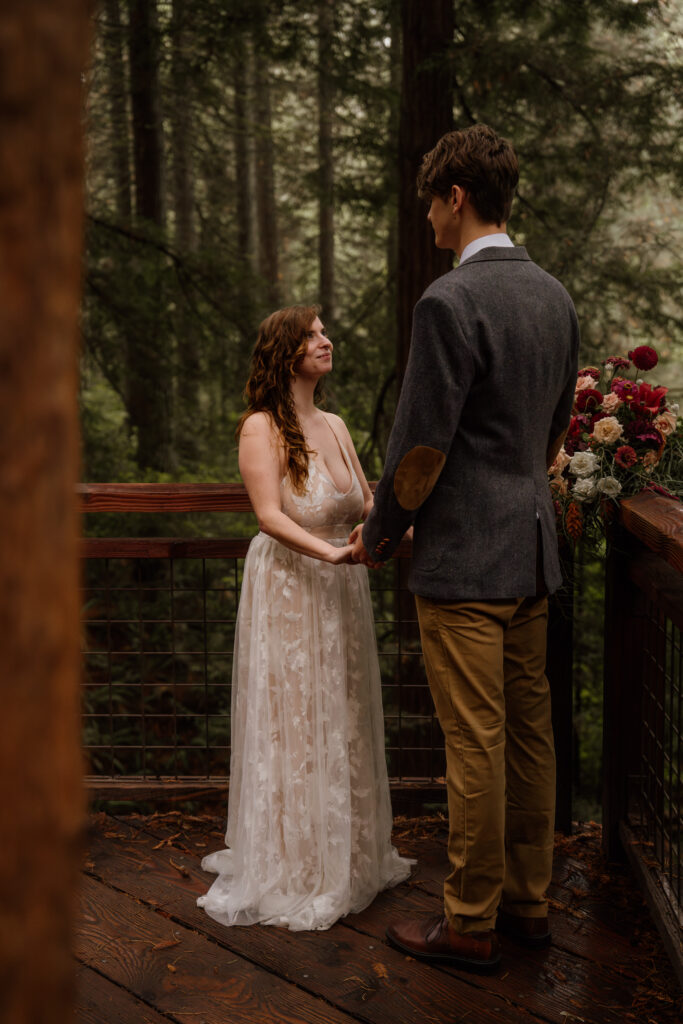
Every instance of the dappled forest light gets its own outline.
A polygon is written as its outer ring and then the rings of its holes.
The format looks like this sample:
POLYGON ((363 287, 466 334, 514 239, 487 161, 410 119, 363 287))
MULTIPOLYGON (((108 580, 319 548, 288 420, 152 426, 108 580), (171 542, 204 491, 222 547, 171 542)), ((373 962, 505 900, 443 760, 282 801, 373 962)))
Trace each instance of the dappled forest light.
POLYGON ((578 308, 586 357, 598 358, 648 339, 671 361, 681 340, 680 310, 675 305, 681 237, 675 214, 682 172, 676 141, 680 128, 681 68, 676 58, 680 13, 673 2, 514 0, 367 3, 287 0, 102 0, 97 11, 88 105, 89 158, 86 293, 83 317, 83 385, 84 472, 87 479, 237 479, 233 434, 251 347, 260 319, 279 304, 319 301, 337 351, 328 404, 347 419, 371 477, 378 475, 408 341, 410 308, 427 283, 449 266, 434 248, 414 186, 417 161, 447 127, 483 121, 515 141, 522 175, 509 230, 538 263, 565 283, 578 308))

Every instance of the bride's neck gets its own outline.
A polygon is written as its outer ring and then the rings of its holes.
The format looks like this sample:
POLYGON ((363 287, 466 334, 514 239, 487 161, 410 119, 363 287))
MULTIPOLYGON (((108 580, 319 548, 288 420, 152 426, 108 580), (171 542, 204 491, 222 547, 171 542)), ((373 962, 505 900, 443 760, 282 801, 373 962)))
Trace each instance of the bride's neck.
POLYGON ((298 418, 302 425, 316 415, 318 410, 315 404, 314 397, 317 380, 313 380, 296 376, 291 383, 291 393, 295 410, 298 418))

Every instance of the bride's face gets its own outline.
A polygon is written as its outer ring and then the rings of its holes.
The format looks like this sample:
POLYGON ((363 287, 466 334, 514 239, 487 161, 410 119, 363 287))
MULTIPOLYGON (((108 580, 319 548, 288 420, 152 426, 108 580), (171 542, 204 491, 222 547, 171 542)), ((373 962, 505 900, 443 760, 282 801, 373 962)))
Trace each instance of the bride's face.
POLYGON ((325 329, 317 316, 306 333, 307 349, 305 354, 299 361, 295 368, 298 376, 318 378, 332 370, 332 356, 333 346, 326 334, 325 329))

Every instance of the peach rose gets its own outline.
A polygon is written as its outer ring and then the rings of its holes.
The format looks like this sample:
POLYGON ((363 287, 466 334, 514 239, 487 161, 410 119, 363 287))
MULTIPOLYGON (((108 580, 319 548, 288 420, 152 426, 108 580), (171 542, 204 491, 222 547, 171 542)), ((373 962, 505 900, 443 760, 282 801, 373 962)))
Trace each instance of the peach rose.
POLYGON ((595 425, 593 431, 593 435, 596 440, 602 443, 611 444, 615 443, 623 435, 623 428, 616 418, 612 416, 608 416, 598 421, 595 425))
POLYGON ((560 476, 564 469, 568 464, 570 460, 570 457, 562 447, 555 459, 549 470, 550 475, 554 477, 560 476))
POLYGON ((666 411, 657 416, 654 420, 654 425, 664 436, 668 436, 674 432, 676 428, 677 417, 672 411, 666 411))
POLYGON ((616 393, 609 393, 603 398, 602 409, 609 414, 615 413, 616 409, 623 403, 616 393))
POLYGON ((578 376, 575 391, 578 392, 595 386, 595 382, 592 376, 588 375, 578 376))

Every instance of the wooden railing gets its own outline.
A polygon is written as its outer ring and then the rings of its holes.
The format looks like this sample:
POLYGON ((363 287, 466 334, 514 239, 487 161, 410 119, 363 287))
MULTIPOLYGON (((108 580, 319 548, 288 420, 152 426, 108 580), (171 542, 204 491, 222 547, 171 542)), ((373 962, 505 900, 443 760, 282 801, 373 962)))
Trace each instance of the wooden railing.
MULTIPOLYGON (((138 798, 225 788, 229 753, 230 655, 242 564, 249 541, 243 538, 132 537, 84 538, 84 704, 85 748, 91 763, 88 784, 95 798, 138 798)), ((426 803, 445 801, 443 742, 424 674, 413 598, 406 588, 411 544, 402 543, 390 565, 370 574, 382 672, 389 770, 395 808, 422 810, 426 803)), ((245 488, 235 484, 84 484, 77 489, 84 513, 251 512, 245 488)), ((553 693, 553 714, 558 760, 558 828, 570 832, 572 783, 571 594, 565 594, 551 606, 548 671, 553 693)))
POLYGON ((611 535, 607 556, 604 660, 603 801, 603 841, 607 857, 627 856, 639 878, 677 973, 683 985, 683 948, 681 943, 683 914, 683 504, 648 493, 623 501, 620 522, 611 535))

